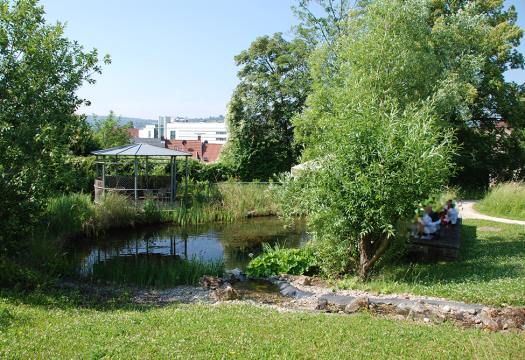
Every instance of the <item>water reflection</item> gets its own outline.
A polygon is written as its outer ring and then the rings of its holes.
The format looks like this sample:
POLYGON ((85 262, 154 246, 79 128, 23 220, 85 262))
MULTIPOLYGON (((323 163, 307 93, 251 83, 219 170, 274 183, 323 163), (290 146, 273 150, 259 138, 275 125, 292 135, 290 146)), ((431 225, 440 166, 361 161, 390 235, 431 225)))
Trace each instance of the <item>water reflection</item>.
POLYGON ((206 260, 222 257, 228 269, 237 268, 244 269, 250 260, 248 254, 253 253, 256 257, 261 251, 261 243, 266 242, 273 244, 278 243, 290 248, 298 248, 302 242, 307 241, 306 225, 304 219, 297 219, 291 228, 284 228, 282 223, 277 217, 262 217, 258 218, 240 220, 230 223, 214 223, 210 224, 184 227, 168 225, 137 229, 112 231, 85 244, 77 245, 73 252, 77 254, 82 254, 84 270, 90 269, 95 263, 99 263, 118 256, 137 257, 152 255, 156 257, 163 256, 176 257, 180 256, 190 258, 194 255, 201 257, 206 260))

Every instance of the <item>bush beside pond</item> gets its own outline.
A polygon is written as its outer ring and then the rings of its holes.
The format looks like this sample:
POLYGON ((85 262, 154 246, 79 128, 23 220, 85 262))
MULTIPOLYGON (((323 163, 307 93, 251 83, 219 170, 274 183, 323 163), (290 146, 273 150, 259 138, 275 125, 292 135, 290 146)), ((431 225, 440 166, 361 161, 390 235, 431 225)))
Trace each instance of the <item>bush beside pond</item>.
POLYGON ((267 277, 282 274, 301 275, 307 273, 315 267, 316 263, 313 252, 309 248, 305 247, 298 249, 290 249, 278 246, 278 243, 273 249, 268 243, 263 243, 263 253, 252 260, 245 270, 246 275, 258 277, 262 276, 267 277))

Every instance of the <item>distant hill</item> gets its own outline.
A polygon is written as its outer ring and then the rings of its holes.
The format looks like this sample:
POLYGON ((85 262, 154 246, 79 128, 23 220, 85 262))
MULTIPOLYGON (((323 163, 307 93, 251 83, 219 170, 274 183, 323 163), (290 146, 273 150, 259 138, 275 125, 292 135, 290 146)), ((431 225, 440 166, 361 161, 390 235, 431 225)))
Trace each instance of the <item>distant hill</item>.
MULTIPOLYGON (((158 120, 147 119, 133 118, 125 117, 121 117, 121 121, 119 125, 122 126, 130 122, 130 120, 135 128, 144 128, 146 125, 157 124, 158 120)), ((183 118, 188 122, 224 122, 224 118, 223 114, 218 116, 211 116, 207 118, 183 118)), ((90 125, 94 127, 94 120, 92 115, 87 115, 87 120, 90 125)), ((102 119, 105 117, 98 115, 97 118, 102 119)))
MULTIPOLYGON (((142 128, 149 124, 154 124, 158 123, 158 120, 144 119, 137 118, 121 117, 121 121, 119 125, 122 126, 130 122, 130 121, 133 122, 133 126, 136 128, 142 128)), ((92 126, 94 126, 94 120, 92 115, 87 115, 87 119, 88 123, 92 126)), ((97 117, 98 119, 102 119, 105 117, 103 116, 98 115, 97 117)))

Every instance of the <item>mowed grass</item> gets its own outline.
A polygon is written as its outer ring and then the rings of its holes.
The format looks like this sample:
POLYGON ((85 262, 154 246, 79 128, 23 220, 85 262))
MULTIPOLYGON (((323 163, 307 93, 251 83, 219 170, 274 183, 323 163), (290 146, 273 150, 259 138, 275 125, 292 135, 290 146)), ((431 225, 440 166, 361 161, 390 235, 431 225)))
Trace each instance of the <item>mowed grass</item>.
POLYGON ((499 184, 492 188, 485 196, 481 202, 474 205, 475 210, 487 215, 518 220, 525 220, 525 184, 522 182, 509 182, 499 184))
POLYGON ((525 354, 525 335, 513 333, 492 333, 473 329, 465 330, 451 324, 431 325, 409 321, 397 321, 364 313, 347 316, 302 312, 280 313, 273 309, 237 304, 174 306, 144 310, 128 310, 100 311, 80 309, 65 309, 12 304, 4 300, 0 305, 0 357, 18 359, 172 359, 179 358, 218 359, 389 359, 454 359, 477 358, 481 359, 520 358, 525 354))
POLYGON ((464 220, 463 224, 462 241, 460 260, 456 262, 421 263, 415 264, 405 262, 386 266, 368 283, 364 284, 356 283, 354 278, 338 282, 338 286, 342 288, 356 288, 385 293, 408 293, 438 297, 464 302, 500 306, 504 304, 516 306, 525 306, 525 226, 480 220, 464 220), (502 229, 498 232, 476 230, 480 227, 492 227, 502 229))

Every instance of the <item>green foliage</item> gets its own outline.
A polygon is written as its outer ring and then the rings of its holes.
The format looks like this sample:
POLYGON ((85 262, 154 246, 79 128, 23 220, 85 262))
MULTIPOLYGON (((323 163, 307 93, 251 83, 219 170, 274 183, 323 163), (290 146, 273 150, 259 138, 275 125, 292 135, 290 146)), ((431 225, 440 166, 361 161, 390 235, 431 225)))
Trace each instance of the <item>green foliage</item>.
POLYGON ((8 258, 0 258, 0 288, 20 287, 25 288, 30 288, 34 287, 42 282, 44 278, 43 274, 37 270, 8 258))
MULTIPOLYGON (((376 12, 379 2, 359 1, 317 1, 301 0, 293 10, 302 23, 294 29, 296 34, 322 50, 325 56, 313 55, 309 63, 314 70, 313 78, 323 80, 327 90, 322 95, 326 101, 324 113, 332 112, 331 99, 339 95, 329 91, 334 83, 336 88, 346 83, 338 73, 343 73, 349 68, 362 74, 356 77, 363 82, 363 87, 374 92, 381 100, 385 96, 395 98, 401 108, 413 102, 433 98, 441 126, 455 130, 457 139, 454 143, 462 145, 454 158, 458 171, 451 177, 451 182, 465 188, 486 188, 491 181, 505 181, 524 178, 525 147, 522 131, 525 125, 522 114, 525 108, 524 85, 505 81, 504 73, 509 69, 524 69, 524 57, 516 50, 524 31, 517 26, 517 13, 512 5, 507 8, 502 0, 487 1, 483 0, 468 1, 436 0, 408 2, 406 8, 412 8, 411 14, 402 10, 395 12, 376 12), (355 41, 350 52, 342 50, 341 44, 355 41), (508 129, 500 127, 502 119, 508 125, 508 129), (325 11, 318 13, 318 4, 325 11), (384 21, 377 21, 374 14, 384 21)), ((314 142, 327 131, 322 122, 323 114, 312 113, 310 118, 304 115, 293 123, 297 126, 296 141, 307 146, 310 141, 314 142)), ((392 2, 392 8, 400 5, 392 2)))
MULTIPOLYGON (((82 152, 82 135, 85 131, 85 122, 73 113, 86 102, 74 94, 84 82, 93 83, 92 75, 101 72, 97 51, 85 52, 79 44, 63 37, 64 24, 49 25, 45 23, 43 7, 37 7, 37 0, 23 0, 15 2, 0 0, 0 154, 0 219, 0 253, 14 253, 22 250, 43 206, 43 202, 57 186, 57 180, 65 171, 63 156, 75 151, 82 152), (80 146, 72 148, 72 143, 80 146)), ((106 55, 105 63, 111 62, 106 55)))
POLYGON ((91 195, 82 193, 72 193, 74 194, 64 195, 51 199, 48 204, 44 218, 46 223, 46 230, 50 236, 57 238, 70 238, 82 234, 89 235, 94 232, 94 225, 96 218, 96 210, 95 205, 91 199, 91 195))
POLYGON ((493 216, 519 220, 525 220, 525 184, 521 181, 519 182, 511 182, 498 184, 491 189, 480 203, 474 205, 475 209, 485 214, 493 216))
POLYGON ((396 237, 396 222, 412 214, 415 205, 430 193, 438 191, 446 184, 453 169, 452 157, 456 149, 452 132, 443 129, 441 116, 451 109, 466 109, 470 99, 469 91, 476 82, 476 72, 481 68, 482 56, 456 57, 456 43, 463 39, 472 41, 472 34, 484 35, 489 28, 484 19, 466 11, 448 18, 445 26, 428 28, 429 9, 425 2, 385 0, 373 2, 369 5, 365 16, 352 17, 346 23, 348 36, 342 37, 336 47, 320 47, 311 59, 314 82, 313 91, 307 102, 308 108, 293 120, 297 134, 306 147, 304 170, 294 177, 286 177, 283 193, 296 192, 292 199, 282 196, 284 212, 289 216, 301 209, 309 215, 309 227, 317 239, 349 243, 347 256, 355 258, 354 251, 358 253, 360 274, 363 278, 389 247, 390 241, 396 237), (432 47, 433 43, 440 44, 443 53, 437 55, 432 47))
POLYGON ((119 283, 130 283, 142 286, 148 286, 152 285, 159 286, 198 285, 198 279, 204 275, 209 275, 222 277, 226 269, 222 259, 216 259, 207 262, 193 255, 191 259, 158 259, 151 257, 140 259, 136 259, 132 257, 117 257, 104 262, 95 264, 90 275, 97 279, 104 279, 119 283))
POLYGON ((302 274, 306 273, 316 266, 316 263, 312 252, 306 247, 298 249, 289 249, 281 247, 277 243, 273 249, 268 243, 263 243, 263 253, 252 260, 246 268, 245 272, 247 275, 259 277, 268 277, 280 274, 302 275, 302 274))
POLYGON ((290 121, 293 115, 302 111, 310 86, 310 80, 307 63, 309 49, 305 41, 297 38, 290 42, 283 39, 280 32, 271 37, 267 36, 261 37, 252 43, 249 50, 243 52, 235 57, 236 64, 244 67, 237 73, 241 80, 230 101, 226 120, 229 133, 228 141, 221 153, 222 159, 236 166, 235 173, 247 182, 255 178, 266 179, 282 172, 287 171, 294 165, 301 149, 295 142, 290 121))
POLYGON ((96 114, 93 114, 93 118, 95 129, 95 137, 100 149, 106 149, 130 144, 130 140, 133 136, 126 130, 133 127, 133 123, 131 122, 123 126, 119 125, 121 121, 121 117, 116 117, 114 112, 111 110, 109 116, 98 121, 96 114))

